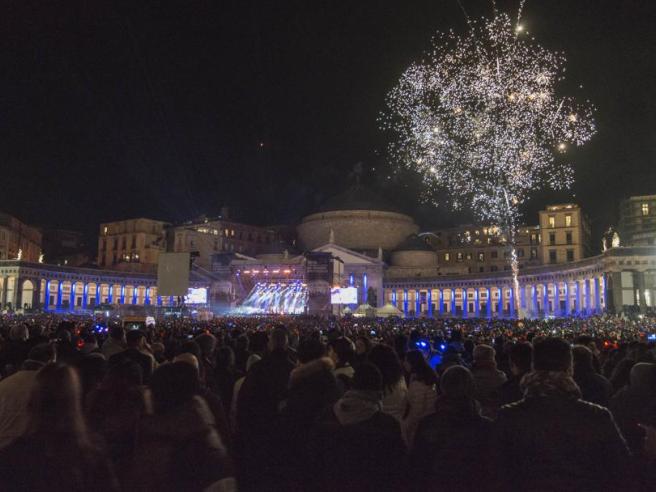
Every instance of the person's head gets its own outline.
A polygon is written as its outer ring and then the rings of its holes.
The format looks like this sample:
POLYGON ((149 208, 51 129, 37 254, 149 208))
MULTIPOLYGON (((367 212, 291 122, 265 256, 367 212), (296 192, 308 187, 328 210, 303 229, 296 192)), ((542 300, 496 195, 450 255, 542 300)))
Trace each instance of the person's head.
POLYGON ((264 332, 259 331, 251 334, 250 339, 250 350, 255 353, 263 354, 267 350, 268 342, 268 335, 264 332))
POLYGON ((474 379, 472 374, 466 367, 455 365, 448 368, 442 375, 440 379, 440 389, 442 394, 446 397, 452 399, 473 399, 475 387, 474 379))
POLYGON ((533 348, 528 342, 521 342, 513 345, 509 350, 509 358, 511 371, 515 376, 519 376, 528 372, 530 372, 532 366, 533 348))
POLYGON ((299 343, 297 351, 298 360, 302 365, 320 358, 325 355, 325 347, 323 343, 315 338, 304 338, 299 343))
POLYGON ((328 354, 335 363, 343 365, 348 363, 350 364, 355 354, 355 347, 352 341, 347 337, 339 337, 329 343, 329 352, 328 354))
POLYGON ((28 370, 39 369, 48 363, 56 361, 56 344, 43 343, 35 346, 29 351, 27 360, 23 364, 23 368, 28 370))
POLYGON ((175 357, 172 362, 181 362, 186 363, 193 367, 197 371, 199 371, 199 362, 198 358, 194 355, 188 352, 183 352, 175 357))
POLYGON ((55 442, 61 437, 74 439, 80 446, 89 445, 86 423, 81 407, 81 384, 76 370, 69 366, 52 363, 42 368, 37 374, 28 407, 29 420, 28 427, 28 433, 37 433, 42 436, 52 436, 55 442))
POLYGON ((81 382, 84 396, 99 385, 105 376, 107 369, 107 362, 103 355, 99 353, 91 353, 79 359, 76 364, 81 382))
POLYGON ((9 339, 13 341, 20 342, 26 341, 29 337, 29 331, 27 326, 23 324, 19 325, 12 326, 9 332, 9 339))
POLYGON ((155 411, 158 414, 166 413, 177 408, 191 401, 198 392, 200 388, 200 384, 197 370, 190 364, 186 362, 173 362, 173 363, 162 365, 154 372, 151 378, 150 385, 152 392, 155 411))
POLYGON ((633 390, 637 390, 646 395, 652 395, 656 394, 656 364, 650 363, 637 363, 631 368, 630 375, 630 386, 633 390))
POLYGON ((369 391, 382 392, 383 388, 383 378, 377 367, 373 364, 367 362, 359 365, 355 370, 352 382, 352 389, 360 391, 369 391))
POLYGON ((288 346, 288 333, 287 329, 283 326, 276 326, 272 331, 269 340, 268 347, 270 352, 281 350, 286 350, 288 346))
POLYGON ((368 338, 363 336, 360 336, 356 338, 355 344, 355 348, 356 354, 360 355, 364 355, 368 354, 371 348, 371 342, 368 338))
POLYGON ((126 335, 126 342, 128 347, 133 348, 142 349, 145 345, 145 334, 140 330, 129 330, 126 335))
POLYGON ((230 346, 222 346, 217 352, 217 367, 225 369, 233 369, 236 363, 236 359, 235 354, 233 350, 230 346))
POLYGON ((535 343, 533 350, 533 369, 537 371, 542 371, 565 372, 572 373, 572 351, 570 345, 564 339, 555 337, 547 337, 535 343))
POLYGON ((110 328, 109 333, 110 337, 115 340, 120 342, 124 342, 126 337, 126 333, 124 327, 120 325, 115 325, 110 328))
POLYGON ((202 356, 206 358, 210 358, 213 356, 216 346, 217 342, 216 337, 208 333, 204 333, 196 337, 195 341, 200 348, 202 356))
POLYGON ((383 378, 383 384, 386 389, 390 389, 401 380, 403 376, 402 369, 399 359, 395 351, 390 346, 383 344, 376 344, 371 349, 368 360, 378 368, 383 378))
POLYGON ((187 340, 180 346, 178 351, 178 355, 185 353, 192 354, 198 360, 200 360, 202 356, 201 354, 201 350, 198 344, 193 340, 187 340))
POLYGON ((239 335, 235 341, 235 351, 240 352, 245 352, 249 350, 249 344, 250 346, 249 337, 245 334, 241 334, 243 335, 239 335))
POLYGON ((591 350, 586 346, 581 345, 577 345, 572 348, 573 364, 574 375, 590 373, 594 372, 593 359, 593 354, 591 350))
POLYGON ((496 352, 494 348, 488 345, 480 344, 475 347, 473 351, 473 359, 475 363, 490 363, 495 361, 496 352))
POLYGON ((428 385, 434 385, 437 381, 437 376, 426 360, 423 353, 419 350, 410 350, 405 354, 404 365, 405 370, 414 378, 428 385))
POLYGON ((128 359, 121 359, 120 362, 114 364, 109 367, 101 386, 103 389, 116 389, 123 392, 126 388, 141 387, 143 380, 143 372, 141 366, 137 363, 128 359))

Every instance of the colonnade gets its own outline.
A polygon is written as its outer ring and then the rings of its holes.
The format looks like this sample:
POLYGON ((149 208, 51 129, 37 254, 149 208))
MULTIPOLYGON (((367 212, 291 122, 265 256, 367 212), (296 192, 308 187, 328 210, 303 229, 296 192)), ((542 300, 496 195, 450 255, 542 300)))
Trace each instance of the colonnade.
POLYGON ((552 280, 521 282, 518 290, 509 282, 488 285, 478 282, 475 286, 460 285, 450 282, 444 285, 391 286, 385 289, 385 300, 401 310, 406 317, 418 317, 503 318, 587 316, 602 313, 606 307, 606 281, 602 274, 578 279, 552 280))
POLYGON ((0 307, 5 308, 10 307, 14 309, 31 308, 41 308, 45 310, 64 311, 86 310, 101 305, 149 305, 166 306, 175 304, 175 298, 168 296, 164 297, 157 295, 157 286, 140 284, 104 282, 90 282, 70 280, 41 279, 6 276, 0 278, 0 307))

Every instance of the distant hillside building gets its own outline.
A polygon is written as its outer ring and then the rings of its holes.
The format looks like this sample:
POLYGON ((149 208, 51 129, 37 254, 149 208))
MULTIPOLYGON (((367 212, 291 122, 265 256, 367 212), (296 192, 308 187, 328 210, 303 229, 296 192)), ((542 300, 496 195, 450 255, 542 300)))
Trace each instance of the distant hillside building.
POLYGON ((621 244, 628 246, 641 246, 656 245, 656 195, 644 195, 631 197, 621 202, 620 209, 619 232, 621 244))

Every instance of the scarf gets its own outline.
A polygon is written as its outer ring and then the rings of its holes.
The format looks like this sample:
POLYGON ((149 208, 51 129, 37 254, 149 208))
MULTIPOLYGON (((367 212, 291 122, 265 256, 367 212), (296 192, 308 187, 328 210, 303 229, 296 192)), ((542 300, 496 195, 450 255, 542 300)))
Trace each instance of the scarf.
POLYGON ((576 383, 571 376, 567 372, 557 371, 549 371, 538 370, 527 373, 520 382, 520 387, 525 397, 563 397, 577 399, 582 397, 581 391, 576 383))
POLYGON ((373 391, 351 390, 346 392, 342 398, 336 402, 333 408, 334 414, 341 425, 350 425, 359 423, 369 419, 374 415, 382 410, 382 396, 379 392, 373 391))

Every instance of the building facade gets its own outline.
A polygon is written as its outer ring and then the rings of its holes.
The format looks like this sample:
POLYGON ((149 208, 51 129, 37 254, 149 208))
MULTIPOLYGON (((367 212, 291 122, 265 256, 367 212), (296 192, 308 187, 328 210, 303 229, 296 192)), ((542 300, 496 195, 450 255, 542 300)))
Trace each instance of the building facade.
POLYGON ((145 218, 131 219, 100 224, 98 243, 98 256, 97 261, 99 268, 130 272, 153 273, 157 270, 159 253, 165 251, 165 235, 167 223, 162 221, 145 218))
MULTIPOLYGON (((432 231, 420 234, 428 244, 434 248, 437 254, 437 259, 441 275, 449 275, 506 271, 510 269, 509 259, 511 250, 505 233, 495 226, 483 226, 466 225, 457 227, 432 231)), ((520 269, 541 264, 540 255, 540 234, 538 226, 522 226, 518 228, 515 240, 520 269)))
POLYGON ((549 265, 572 262, 588 257, 591 253, 591 238, 589 222, 579 205, 574 204, 548 205, 545 210, 539 211, 540 251, 540 259, 542 264, 549 265))
POLYGON ((621 244, 629 246, 635 246, 656 245, 656 195, 644 195, 631 197, 623 201, 620 206, 619 232, 621 244))
POLYGON ((265 250, 276 238, 275 231, 265 228, 236 222, 220 218, 214 219, 205 218, 197 221, 191 221, 182 225, 172 227, 167 248, 173 252, 188 252, 192 254, 195 264, 206 269, 210 269, 212 255, 219 253, 237 253, 249 256, 254 256, 265 250))
POLYGON ((26 225, 18 219, 8 214, 0 213, 0 260, 17 259, 19 258, 26 261, 38 262, 42 253, 42 237, 41 233, 37 228, 26 225))

